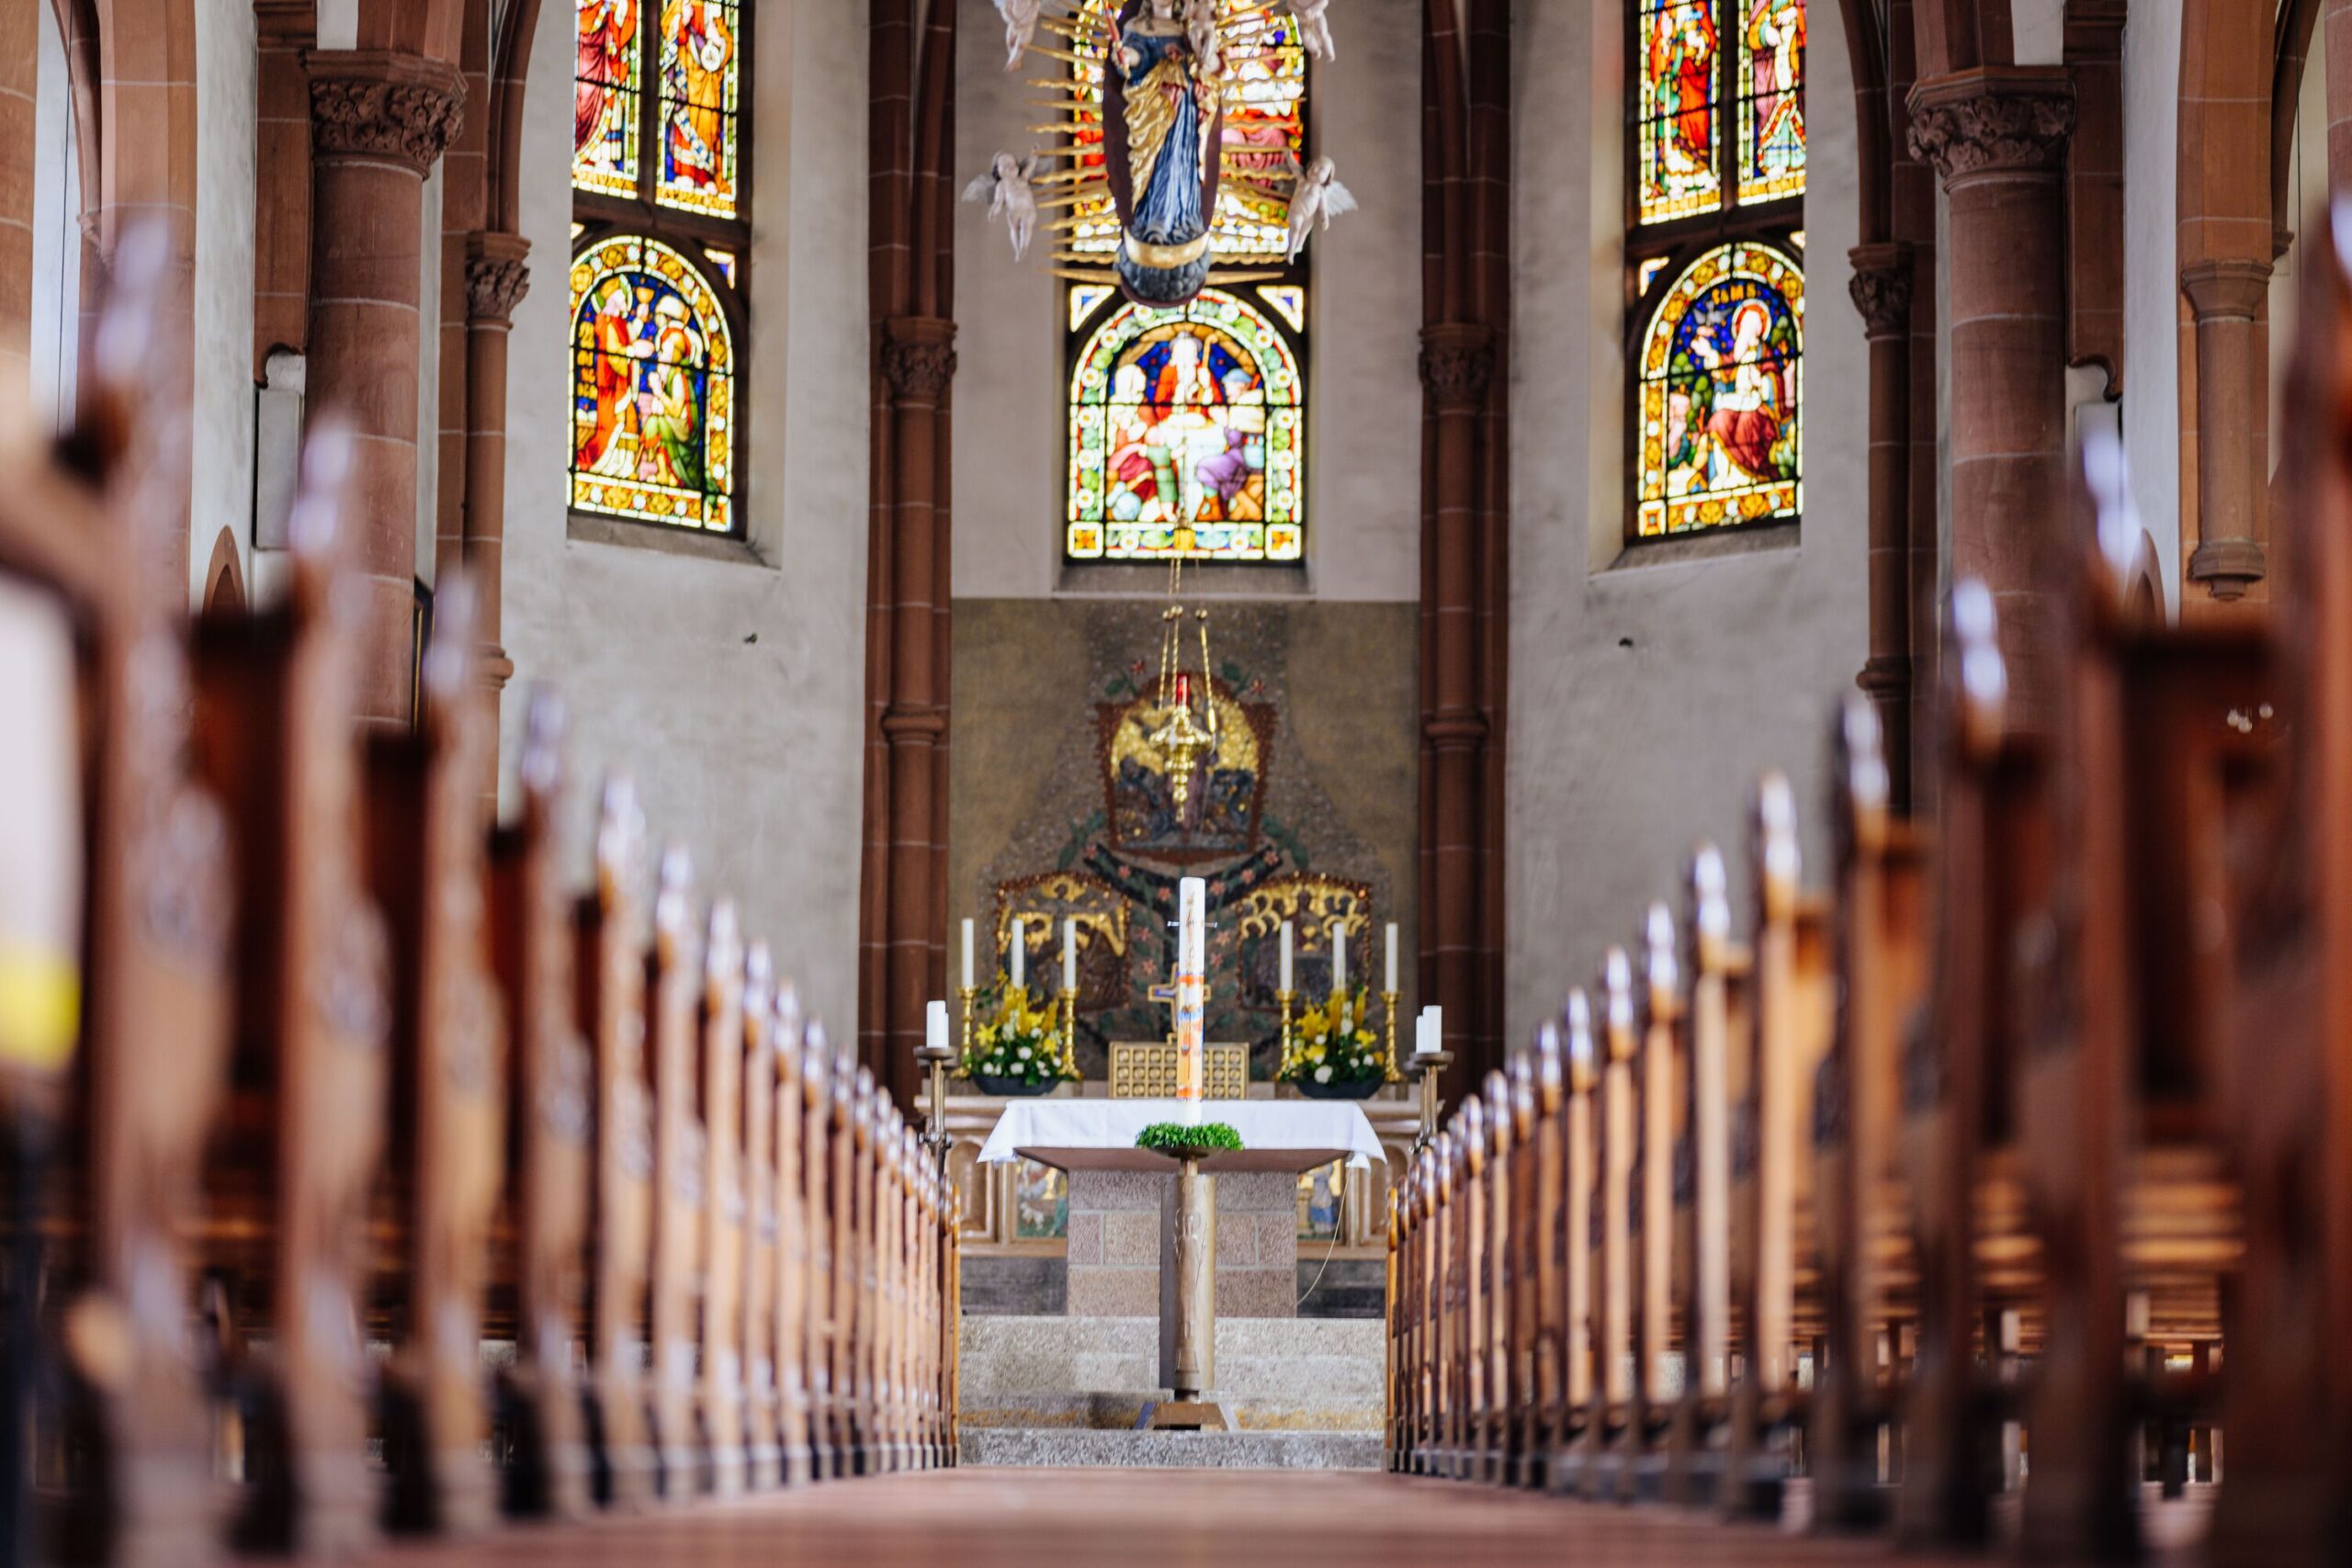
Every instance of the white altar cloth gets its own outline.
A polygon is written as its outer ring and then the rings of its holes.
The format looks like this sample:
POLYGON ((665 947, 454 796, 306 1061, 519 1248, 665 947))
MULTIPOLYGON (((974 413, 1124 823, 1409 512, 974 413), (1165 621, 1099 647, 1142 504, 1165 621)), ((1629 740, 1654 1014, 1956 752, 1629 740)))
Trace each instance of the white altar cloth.
MULTIPOLYGON (((1183 1102, 1173 1099, 1047 1099, 1010 1100, 978 1156, 981 1163, 1004 1163, 1022 1156, 1061 1169, 1166 1169, 1173 1173, 1174 1160, 1135 1145, 1136 1137, 1152 1122, 1185 1121, 1183 1102)), ((1245 1145, 1241 1151, 1216 1155, 1201 1162, 1204 1172, 1300 1172, 1343 1158, 1358 1169, 1386 1157, 1362 1107, 1351 1101, 1289 1100, 1200 1101, 1201 1122, 1223 1122, 1234 1127, 1245 1145)))

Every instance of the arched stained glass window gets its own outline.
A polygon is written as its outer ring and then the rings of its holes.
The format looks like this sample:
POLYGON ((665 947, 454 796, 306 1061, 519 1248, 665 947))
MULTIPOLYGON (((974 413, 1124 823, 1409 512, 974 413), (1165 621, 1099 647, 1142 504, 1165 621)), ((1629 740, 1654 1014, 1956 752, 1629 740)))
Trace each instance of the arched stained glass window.
POLYGON ((572 306, 576 430, 571 475, 573 510, 718 533, 741 532, 736 475, 741 368, 735 356, 750 230, 741 139, 748 113, 747 8, 740 0, 574 0, 576 27, 572 306))
POLYGON ((1236 293, 1212 288, 1179 310, 1158 310, 1123 301, 1109 309, 1083 340, 1070 381, 1067 552, 1074 560, 1164 559, 1173 556, 1225 561, 1289 561, 1302 556, 1306 395, 1295 346, 1271 316, 1236 293))
POLYGON ((1796 518, 1801 509, 1801 379, 1803 213, 1806 157, 1803 92, 1806 0, 1629 0, 1627 297, 1640 346, 1632 372, 1633 468, 1628 533, 1634 539, 1796 518))
POLYGON ((1801 365, 1804 297, 1801 271, 1785 254, 1764 243, 1735 243, 1709 251, 1674 279, 1658 304, 1642 341, 1639 366, 1636 533, 1644 537, 1795 516, 1801 509, 1801 365))
MULTIPOLYGON (((1250 563, 1290 563, 1303 559, 1307 262, 1288 260, 1286 201, 1256 177, 1305 162, 1308 60, 1286 9, 1234 7, 1221 26, 1226 66, 1214 245, 1220 263, 1238 263, 1248 281, 1209 288, 1185 309, 1168 312, 1134 305, 1102 284, 1069 284, 1065 348, 1070 380, 1066 557, 1073 560, 1162 560, 1173 558, 1250 563)), ((1102 139, 1104 20, 1121 0, 1082 0, 1066 81, 1083 143, 1102 139)), ((1066 247, 1080 257, 1112 257, 1120 243, 1118 221, 1106 197, 1075 206, 1066 247)))
POLYGON ((721 533, 737 531, 733 502, 736 373, 730 329, 712 287, 694 265, 669 244, 640 236, 620 234, 592 244, 574 262, 571 275, 575 420, 571 468, 571 506, 576 510, 721 533))

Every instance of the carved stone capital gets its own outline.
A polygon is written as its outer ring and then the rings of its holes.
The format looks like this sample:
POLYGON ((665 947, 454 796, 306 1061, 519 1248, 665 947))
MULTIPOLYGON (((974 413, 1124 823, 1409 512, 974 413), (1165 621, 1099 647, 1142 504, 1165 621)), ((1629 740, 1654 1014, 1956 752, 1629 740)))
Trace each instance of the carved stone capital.
POLYGON ((508 324, 514 308, 527 293, 529 276, 526 260, 530 243, 519 235, 496 231, 477 231, 468 235, 465 273, 469 321, 508 324))
POLYGON ((1909 147, 1913 156, 1934 164, 1948 186, 1979 174, 2063 170, 2076 119, 2072 83, 2062 66, 1980 68, 1921 81, 1910 92, 1909 147))
POLYGON ((309 51, 304 57, 310 79, 313 152, 318 158, 374 160, 399 164, 423 176, 457 136, 462 124, 465 87, 461 73, 451 63, 417 55, 379 51, 309 51))
POLYGON ((2266 306, 2273 268, 2267 261, 2241 258, 2219 258, 2190 264, 2181 268, 2180 280, 2199 323, 2236 321, 2251 322, 2266 306))
POLYGON ((897 317, 887 321, 881 353, 882 370, 896 401, 912 405, 935 405, 945 391, 956 369, 956 325, 952 321, 925 317, 897 317))
POLYGON ((1899 242, 1858 245, 1849 253, 1852 272, 1849 281, 1849 295, 1865 325, 1867 337, 1902 336, 1910 331, 1914 274, 1910 247, 1899 242))
POLYGON ((1442 323, 1423 328, 1419 370, 1426 391, 1440 412, 1476 411, 1483 406, 1493 369, 1493 334, 1490 328, 1478 323, 1442 323))

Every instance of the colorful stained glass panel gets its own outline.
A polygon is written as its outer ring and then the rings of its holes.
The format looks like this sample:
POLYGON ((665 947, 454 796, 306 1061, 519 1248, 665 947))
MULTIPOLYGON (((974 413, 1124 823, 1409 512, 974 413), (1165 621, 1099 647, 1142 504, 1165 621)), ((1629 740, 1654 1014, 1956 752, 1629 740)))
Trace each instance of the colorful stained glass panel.
POLYGON ((1708 252, 1674 281, 1653 317, 1643 340, 1639 388, 1639 463, 1635 532, 1648 537, 1792 517, 1801 510, 1801 363, 1804 296, 1802 272, 1794 261, 1770 245, 1736 242, 1708 252))
POLYGON ((664 205, 720 217, 737 216, 740 94, 739 6, 731 0, 663 0, 660 24, 661 132, 656 200, 664 205))
POLYGON ((638 178, 641 51, 638 0, 577 0, 576 27, 574 185, 581 189, 625 197, 634 195, 638 178))
POLYGON ((1803 88, 1805 18, 1804 0, 1733 0, 1740 9, 1738 200, 1747 204, 1799 195, 1804 190, 1806 153, 1803 88))
POLYGON ((1713 210, 1722 204, 1722 186, 1716 153, 1720 73, 1719 41, 1713 0, 1645 0, 1639 15, 1637 71, 1639 83, 1635 133, 1637 137, 1638 220, 1647 224, 1713 210))
POLYGON ((735 370, 729 329, 719 303, 704 276, 672 247, 643 236, 621 235, 600 241, 574 259, 570 280, 574 328, 575 432, 571 468, 571 505, 579 510, 720 533, 736 530, 732 502, 735 370))
POLYGON ((1190 558, 1243 561, 1297 559, 1303 547, 1305 395, 1296 356, 1279 329, 1258 308, 1227 290, 1208 289, 1182 309, 1168 310, 1125 303, 1105 320, 1078 353, 1070 387, 1067 550, 1072 558, 1118 560, 1190 558))
MULTIPOLYGON (((1222 175, 1213 231, 1215 250, 1221 257, 1281 259, 1288 254, 1286 202, 1262 181, 1302 156, 1306 58, 1289 14, 1270 8, 1228 17, 1223 24, 1227 73, 1223 94, 1222 175)), ((1106 14, 1117 8, 1112 0, 1082 0, 1069 80, 1080 144, 1101 144, 1106 14)), ((1113 255, 1120 243, 1117 221, 1107 196, 1075 207, 1068 245, 1078 254, 1113 255)), ((1083 163, 1099 173, 1103 162, 1098 152, 1083 163)))

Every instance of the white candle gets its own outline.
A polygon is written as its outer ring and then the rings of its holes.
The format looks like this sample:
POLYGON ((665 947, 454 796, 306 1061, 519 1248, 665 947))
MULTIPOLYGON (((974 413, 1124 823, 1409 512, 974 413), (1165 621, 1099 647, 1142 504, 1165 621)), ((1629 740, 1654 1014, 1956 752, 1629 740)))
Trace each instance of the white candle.
POLYGON ((1023 985, 1025 976, 1025 939, 1023 918, 1016 916, 1012 920, 1010 929, 1009 974, 1011 986, 1017 988, 1023 985))
POLYGON ((1347 989, 1346 956, 1346 928, 1341 922, 1333 922, 1329 928, 1332 953, 1332 989, 1335 994, 1347 989))
POLYGON ((1179 883, 1179 935, 1176 967, 1176 1041, 1178 1051, 1178 1099, 1182 1102, 1187 1122, 1197 1122, 1203 1092, 1205 942, 1205 882, 1200 877, 1184 877, 1179 883))
POLYGON ((1443 1047, 1442 1017, 1442 1007, 1438 1004, 1430 1004, 1424 1010, 1428 1021, 1430 1049, 1432 1053, 1442 1051, 1443 1047))
POLYGON ((1294 930, 1292 921, 1284 920, 1282 924, 1280 933, 1280 988, 1284 991, 1293 990, 1293 952, 1294 930))
POLYGON ((966 917, 961 922, 963 985, 967 989, 974 987, 975 950, 974 919, 966 917))
POLYGON ((926 1048, 933 1052, 944 1052, 949 1048, 949 1029, 947 1005, 944 1000, 929 1000, 926 1005, 926 1048))
POLYGON ((1078 967, 1077 927, 1074 918, 1066 918, 1063 930, 1062 964, 1063 976, 1062 985, 1065 991, 1073 992, 1077 989, 1078 967))
POLYGON ((1397 963, 1398 926, 1394 921, 1386 923, 1385 935, 1385 977, 1384 991, 1394 994, 1398 989, 1396 977, 1397 963))
POLYGON ((1415 1018, 1413 1053, 1417 1056, 1433 1053, 1436 1049, 1430 1031, 1430 1010, 1425 1006, 1415 1018))

